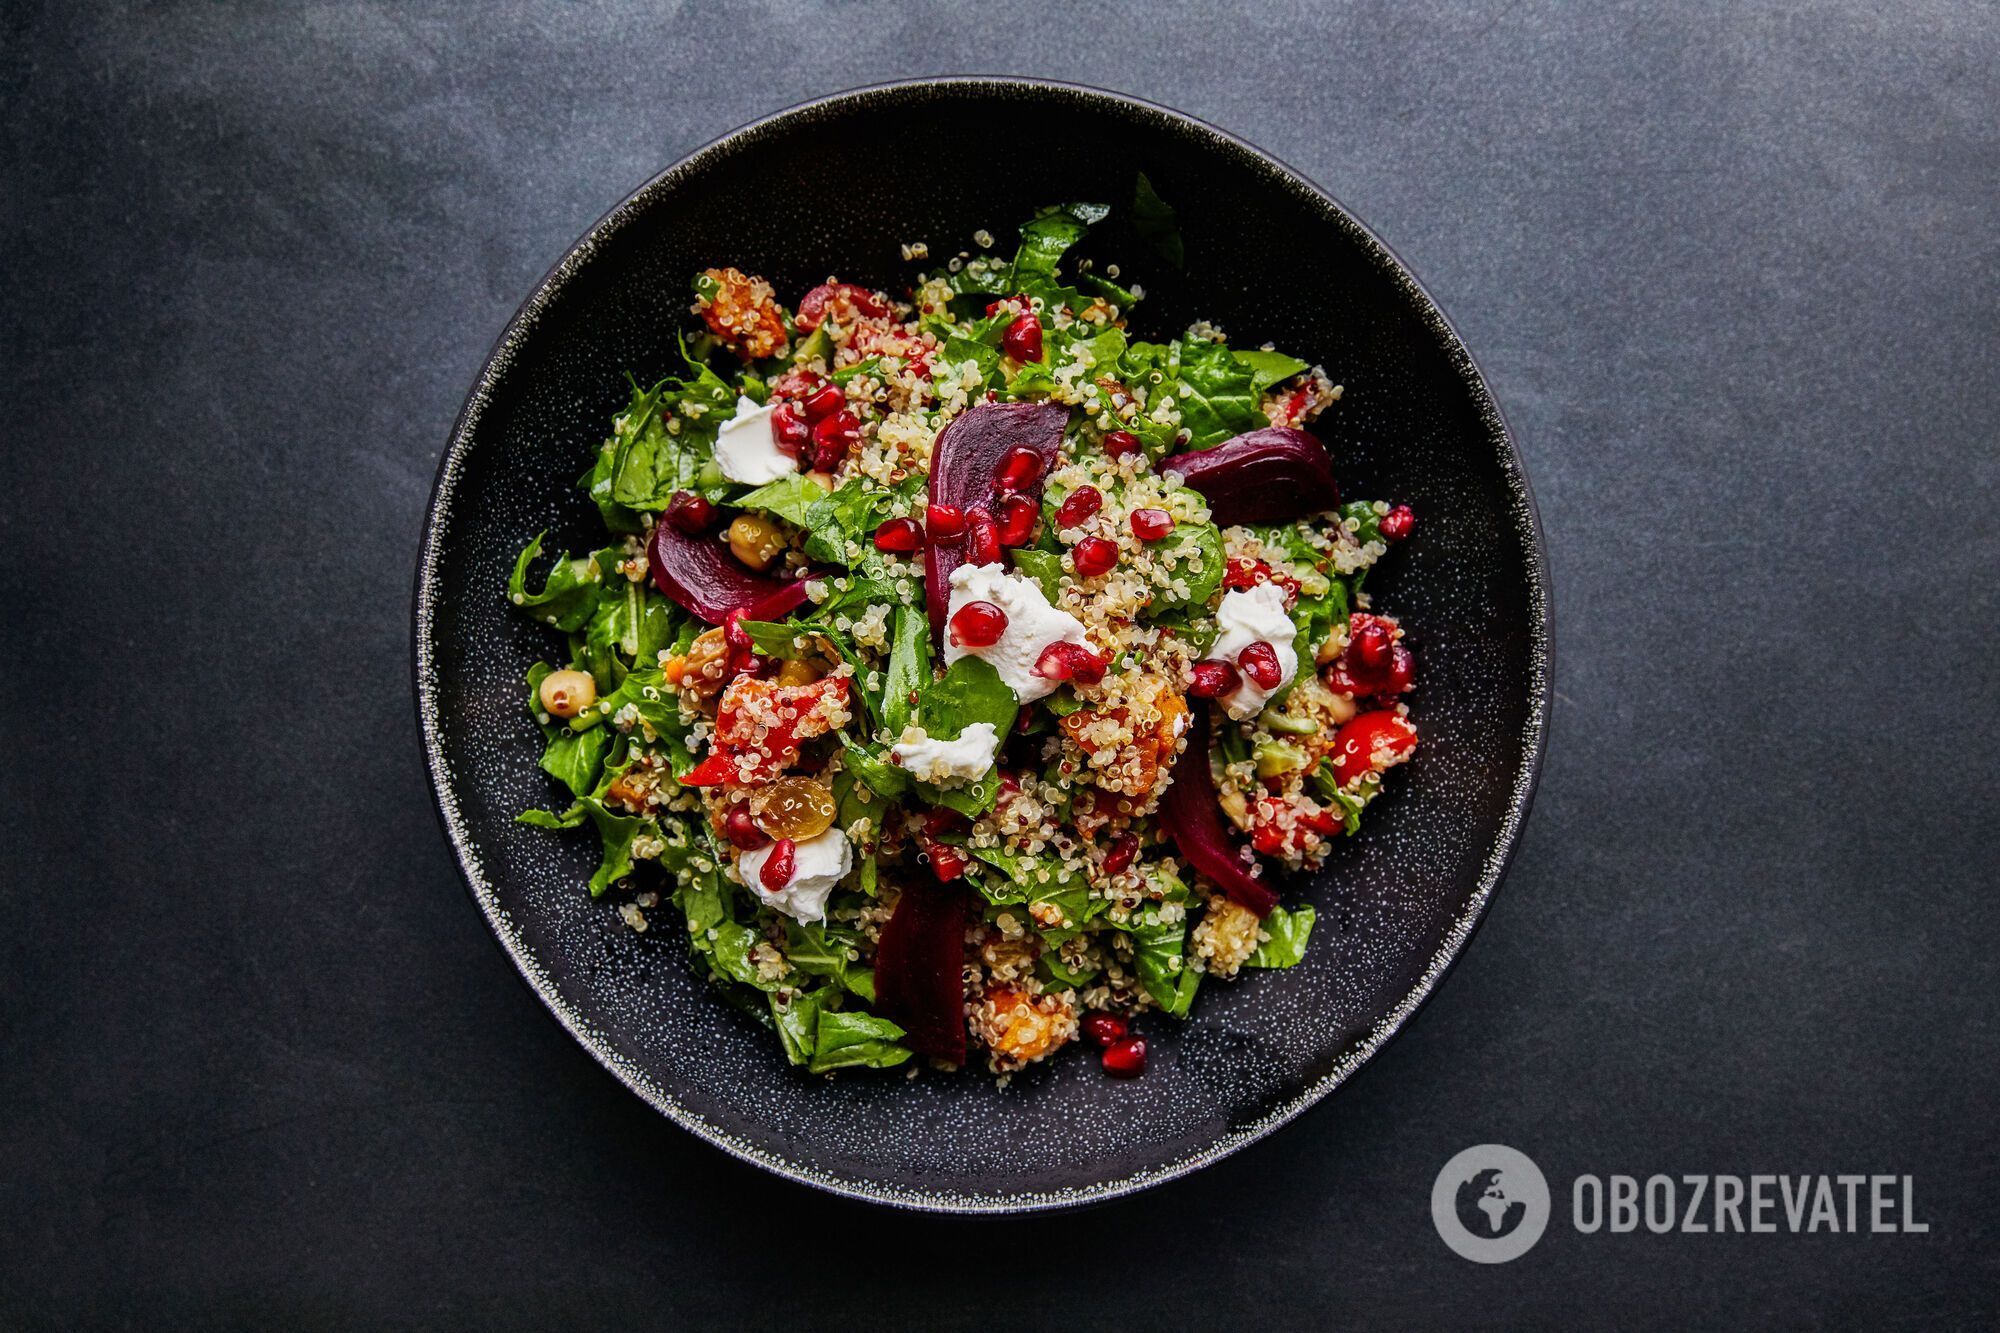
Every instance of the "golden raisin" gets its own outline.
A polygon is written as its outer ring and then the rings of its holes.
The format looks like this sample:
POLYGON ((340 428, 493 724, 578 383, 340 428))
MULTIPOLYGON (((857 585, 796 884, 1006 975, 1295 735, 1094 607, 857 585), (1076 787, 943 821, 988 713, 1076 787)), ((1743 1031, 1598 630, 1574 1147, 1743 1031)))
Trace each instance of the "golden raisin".
POLYGON ((788 659, 783 662, 777 672, 776 679, 779 684, 787 686, 809 685, 820 679, 823 673, 819 665, 808 659, 788 659))
POLYGON ((824 783, 806 777, 792 776, 778 779, 755 790, 751 798, 751 815, 758 825, 768 836, 801 841, 816 836, 830 827, 835 817, 836 809, 830 788, 824 783))
POLYGON ((719 694, 726 682, 728 649, 722 628, 710 628, 696 637, 682 663, 680 685, 706 701, 719 694))

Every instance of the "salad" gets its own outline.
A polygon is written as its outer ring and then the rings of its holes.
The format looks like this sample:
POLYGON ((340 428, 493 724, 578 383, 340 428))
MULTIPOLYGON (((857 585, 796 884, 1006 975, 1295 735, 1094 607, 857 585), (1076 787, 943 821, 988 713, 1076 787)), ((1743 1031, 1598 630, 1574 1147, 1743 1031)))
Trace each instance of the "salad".
MULTIPOLYGON (((1365 575, 1414 525, 1408 506, 1340 498, 1327 448, 1306 430, 1343 392, 1324 371, 1272 347, 1238 348, 1206 323, 1164 343, 1138 340, 1126 324, 1143 291, 1078 255, 1107 207, 1072 203, 1033 216, 1010 257, 980 246, 919 274, 902 296, 828 280, 787 308, 769 283, 725 266, 700 273, 679 369, 632 393, 582 482, 610 534, 599 550, 546 560, 540 536, 521 552, 508 585, 513 604, 568 637, 562 653, 528 672, 527 702, 547 739, 540 765, 568 797, 519 819, 549 829, 593 828, 603 851, 590 883, 636 931, 679 920, 697 966, 808 1070, 984 1063, 1002 1076, 1086 1039, 1114 1076, 1144 1071, 1143 1015, 1186 1016, 1204 981, 1299 963, 1316 923, 1312 906, 1282 904, 1283 873, 1317 865, 1417 744, 1404 704, 1415 663, 1396 620, 1371 608, 1365 575)), ((1168 211, 1140 178, 1140 234, 1177 247, 1168 211)))

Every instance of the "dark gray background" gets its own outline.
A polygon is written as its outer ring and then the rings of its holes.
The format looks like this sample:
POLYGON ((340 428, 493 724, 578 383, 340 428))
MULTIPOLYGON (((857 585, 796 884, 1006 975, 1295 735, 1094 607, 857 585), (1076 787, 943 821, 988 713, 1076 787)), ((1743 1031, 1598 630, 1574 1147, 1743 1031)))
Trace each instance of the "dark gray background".
POLYGON ((4 928, 0 928, 0 1324, 665 1322, 1166 1327, 1372 1318, 1397 1324, 1973 1321, 1996 1307, 1995 775, 1996 334, 2000 334, 2000 23, 1986 3, 1217 6, 984 4, 947 16, 906 1, 825 6, 8 5, 0 22, 2 291, 0 594, 6 629, 4 928), (1183 1183, 1082 1215, 983 1223, 887 1214, 764 1178, 655 1118, 545 1019, 462 892, 429 804, 410 705, 407 599, 422 510, 448 426, 492 338, 537 277, 597 215, 656 168, 738 123, 811 95, 873 80, 949 72, 1037 73, 1137 92, 1217 122, 1296 164, 1380 230, 1456 319, 1520 437, 1548 531, 1557 608, 1556 712, 1540 797, 1517 863, 1478 940, 1422 1018, 1337 1097, 1276 1138, 1183 1183), (1907 1172, 1926 1236, 1577 1236, 1564 1220, 1577 1172, 1907 1172), (1484 1270, 1446 1253, 1426 1215, 1432 1177, 1457 1149, 1489 1139, 1527 1150, 1556 1185, 1557 1223, 1526 1259, 1484 1270))

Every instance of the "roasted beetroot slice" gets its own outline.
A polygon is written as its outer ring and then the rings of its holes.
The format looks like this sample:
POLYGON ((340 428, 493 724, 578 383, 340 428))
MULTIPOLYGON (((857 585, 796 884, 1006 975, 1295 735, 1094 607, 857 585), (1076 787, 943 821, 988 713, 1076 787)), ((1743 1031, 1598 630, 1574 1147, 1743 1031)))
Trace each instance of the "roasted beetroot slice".
POLYGON ((1242 434, 1207 450, 1191 451, 1168 457, 1159 464, 1159 471, 1177 471, 1188 485, 1203 496, 1217 525, 1284 522, 1335 508, 1340 498, 1326 446, 1312 435, 1291 427, 1271 427, 1242 434))
MULTIPOLYGON (((1044 476, 1054 464, 1068 418, 1068 408, 1054 403, 978 404, 955 417, 938 436, 932 452, 927 502, 955 506, 968 517, 976 507, 996 515, 1000 492, 995 483, 995 471, 1010 449, 1028 447, 1041 459, 1044 476)), ((961 544, 926 546, 925 573, 928 610, 934 636, 942 636, 949 597, 949 578, 964 558, 961 544)), ((1039 505, 1043 485, 1039 480, 1016 491, 1039 505)))
POLYGON ((1209 727, 1205 708, 1196 707, 1186 749, 1174 767, 1171 783, 1161 803, 1161 824, 1187 859, 1232 899, 1263 918, 1277 905, 1277 895, 1262 881, 1250 875, 1237 855, 1236 847, 1223 818, 1209 767, 1209 727))
POLYGON ((664 521, 655 523, 647 552, 652 579, 665 595, 712 626, 722 624, 730 612, 742 607, 758 620, 785 616, 806 599, 804 581, 785 582, 758 575, 744 568, 721 541, 713 536, 691 537, 664 521))
POLYGON ((967 898, 965 887, 956 883, 927 883, 918 881, 905 888, 890 919, 881 932, 875 956, 876 1012, 905 1028, 904 1043, 918 1053, 962 1065, 967 1059, 967 1040, 962 1003, 967 898))

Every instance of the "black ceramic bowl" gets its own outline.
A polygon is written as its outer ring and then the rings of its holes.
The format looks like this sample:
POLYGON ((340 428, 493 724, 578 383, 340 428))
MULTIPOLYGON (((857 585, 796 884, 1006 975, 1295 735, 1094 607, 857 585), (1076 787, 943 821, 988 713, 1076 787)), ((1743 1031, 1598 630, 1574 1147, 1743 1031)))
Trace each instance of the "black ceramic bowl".
POLYGON ((741 1158, 814 1186, 902 1206, 967 1211, 1046 1208, 1112 1197, 1208 1165, 1292 1119, 1334 1089, 1406 1022, 1465 944, 1506 866, 1531 800, 1548 700, 1548 601, 1537 520, 1517 452, 1473 361, 1435 305, 1384 245, 1317 187, 1243 142, 1175 112, 1109 93, 1031 81, 969 78, 871 88, 808 104, 738 130, 665 171, 607 214, 544 279, 500 338, 453 431, 430 507, 415 590, 416 689, 427 761, 446 829, 474 898, 516 966, 562 1024, 620 1079, 669 1118, 741 1158), (691 970, 678 918, 663 908, 642 936, 584 890, 595 841, 515 824, 517 812, 555 799, 523 701, 522 672, 551 649, 548 633, 509 609, 502 589, 514 554, 544 526, 557 546, 587 549, 598 520, 574 485, 626 399, 625 371, 646 379, 672 368, 693 272, 723 263, 766 276, 792 297, 828 276, 901 290, 917 266, 901 261, 899 243, 923 239, 938 263, 984 227, 1010 246, 1014 227, 1042 203, 1080 199, 1125 205, 1140 169, 1180 214, 1186 268, 1176 272, 1113 218, 1096 247, 1147 288, 1134 328, 1157 339, 1206 318, 1248 347, 1268 341, 1328 368, 1346 395, 1320 426, 1348 494, 1413 502, 1419 529, 1369 579, 1379 604, 1400 616, 1420 646, 1418 688, 1410 702, 1424 745, 1303 892, 1322 914, 1304 965, 1204 987, 1190 1022, 1146 1021, 1152 1058, 1144 1078, 1114 1082, 1081 1051, 1016 1076, 1002 1089, 985 1073, 811 1077, 787 1067, 773 1037, 720 999, 691 970))

